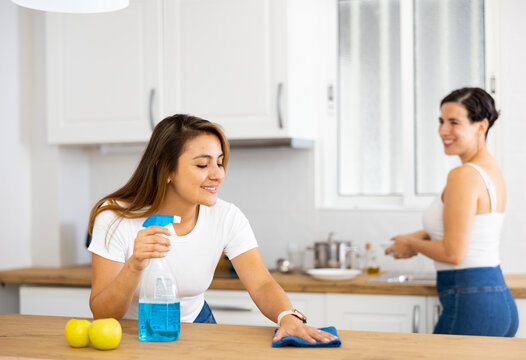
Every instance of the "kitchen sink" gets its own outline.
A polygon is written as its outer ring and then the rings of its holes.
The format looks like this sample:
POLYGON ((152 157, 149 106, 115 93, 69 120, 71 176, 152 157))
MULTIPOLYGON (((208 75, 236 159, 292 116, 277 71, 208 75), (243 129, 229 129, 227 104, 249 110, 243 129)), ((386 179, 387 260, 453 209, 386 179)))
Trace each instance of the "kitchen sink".
POLYGON ((427 284, 436 284, 436 273, 434 272, 413 273, 407 272, 391 272, 386 274, 380 275, 369 280, 367 282, 380 283, 404 283, 427 284))

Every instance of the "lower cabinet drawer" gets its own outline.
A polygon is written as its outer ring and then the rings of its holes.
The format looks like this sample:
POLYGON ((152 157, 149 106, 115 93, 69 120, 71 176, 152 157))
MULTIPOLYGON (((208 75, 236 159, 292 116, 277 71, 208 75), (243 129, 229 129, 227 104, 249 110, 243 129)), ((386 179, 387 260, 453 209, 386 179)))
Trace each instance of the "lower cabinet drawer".
POLYGON ((426 298, 421 296, 379 295, 350 294, 327 294, 327 320, 338 329, 347 330, 367 331, 421 333, 426 333, 426 298))
POLYGON ((64 287, 36 286, 28 286, 24 285, 20 286, 19 293, 20 314, 31 315, 65 316, 72 317, 81 317, 92 318, 92 314, 89 306, 90 288, 64 287))

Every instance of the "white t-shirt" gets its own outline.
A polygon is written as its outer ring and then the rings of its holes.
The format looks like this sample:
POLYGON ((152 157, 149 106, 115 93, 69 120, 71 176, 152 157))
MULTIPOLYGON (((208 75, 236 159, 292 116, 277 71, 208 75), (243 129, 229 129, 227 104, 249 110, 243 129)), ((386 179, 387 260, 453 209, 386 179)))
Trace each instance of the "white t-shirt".
MULTIPOLYGON (((193 322, 201 310, 204 303, 204 293, 211 283, 216 266, 223 250, 230 260, 245 252, 258 246, 253 232, 247 219, 241 211, 234 205, 225 201, 218 199, 216 204, 211 207, 200 205, 198 220, 193 230, 185 236, 176 236, 171 225, 167 226, 173 234, 170 238, 171 242, 171 249, 165 259, 170 266, 176 279, 181 305, 181 322, 193 322)), ((112 225, 109 234, 116 229, 107 243, 106 236, 109 227, 117 216, 111 211, 104 211, 96 217, 89 251, 107 259, 123 263, 132 256, 135 238, 142 227, 145 218, 135 219, 119 219, 112 225)), ((139 284, 125 318, 138 319, 138 303, 141 284, 139 284)))

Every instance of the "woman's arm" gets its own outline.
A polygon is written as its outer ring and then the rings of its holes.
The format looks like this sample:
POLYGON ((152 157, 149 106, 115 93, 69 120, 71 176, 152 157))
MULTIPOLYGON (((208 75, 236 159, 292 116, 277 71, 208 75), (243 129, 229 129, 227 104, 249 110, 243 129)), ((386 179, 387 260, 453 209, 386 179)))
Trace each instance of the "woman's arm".
POLYGON ((94 319, 112 317, 118 319, 123 317, 127 311, 131 303, 133 296, 141 277, 141 271, 134 268, 130 259, 125 263, 121 263, 106 259, 93 253, 92 258, 92 288, 90 298, 90 306, 94 319))
MULTIPOLYGON (((278 315, 283 311, 294 309, 285 292, 269 273, 261 257, 259 250, 255 248, 235 257, 231 261, 241 281, 249 293, 251 297, 262 313, 272 321, 277 322, 278 315)), ((319 341, 326 342, 336 339, 333 335, 316 329, 306 325, 299 319, 292 315, 287 315, 282 318, 280 326, 273 340, 276 341, 286 336, 295 336, 312 343, 319 341)))
POLYGON ((474 218, 477 211, 477 201, 481 183, 478 173, 470 167, 458 167, 449 173, 447 184, 443 197, 444 209, 443 217, 444 229, 444 236, 442 240, 424 243, 420 241, 412 241, 412 249, 435 260, 450 263, 456 265, 460 264, 466 256, 469 246, 474 218))
POLYGON ((409 234, 408 235, 416 238, 422 240, 430 240, 430 237, 428 233, 424 230, 419 230, 419 231, 409 234))
POLYGON ((460 167, 452 170, 449 174, 446 189, 443 196, 444 210, 443 216, 444 230, 444 236, 442 240, 432 241, 427 241, 415 236, 395 237, 395 244, 390 248, 386 250, 386 253, 393 252, 395 257, 400 258, 405 258, 408 253, 420 253, 434 260, 454 264, 456 265, 461 263, 467 254, 474 219, 477 209, 477 203, 480 181, 475 177, 479 175, 467 167, 460 167))
POLYGON ((92 287, 90 297, 90 306, 94 319, 112 317, 118 319, 122 318, 126 313, 131 303, 133 296, 141 278, 142 271, 148 264, 147 259, 164 257, 169 248, 169 239, 155 234, 163 234, 170 235, 168 229, 157 226, 152 226, 138 232, 134 245, 134 254, 124 263, 109 260, 95 254, 92 255, 92 287))

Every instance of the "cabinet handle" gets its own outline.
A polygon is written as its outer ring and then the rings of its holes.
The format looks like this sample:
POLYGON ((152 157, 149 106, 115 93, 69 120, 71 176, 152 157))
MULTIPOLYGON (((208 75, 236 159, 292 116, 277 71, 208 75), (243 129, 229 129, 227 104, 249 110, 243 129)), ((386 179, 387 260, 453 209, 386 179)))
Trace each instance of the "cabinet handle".
POLYGON ((155 88, 153 88, 150 90, 149 99, 149 120, 151 128, 152 132, 156 124, 155 123, 153 113, 153 102, 155 94, 155 88))
POLYGON ((441 306, 440 304, 436 304, 435 306, 434 304, 433 321, 433 328, 435 327, 438 321, 441 314, 441 306))
POLYGON ((224 305, 209 305, 211 310, 224 311, 233 311, 244 312, 248 312, 252 311, 252 307, 250 306, 242 306, 224 305))
POLYGON ((414 333, 418 333, 419 332, 420 314, 420 307, 419 305, 415 305, 413 308, 413 328, 412 332, 414 333))
POLYGON ((280 82, 279 84, 278 82, 277 93, 277 113, 278 125, 281 130, 283 127, 283 123, 281 109, 281 97, 283 84, 280 82))

